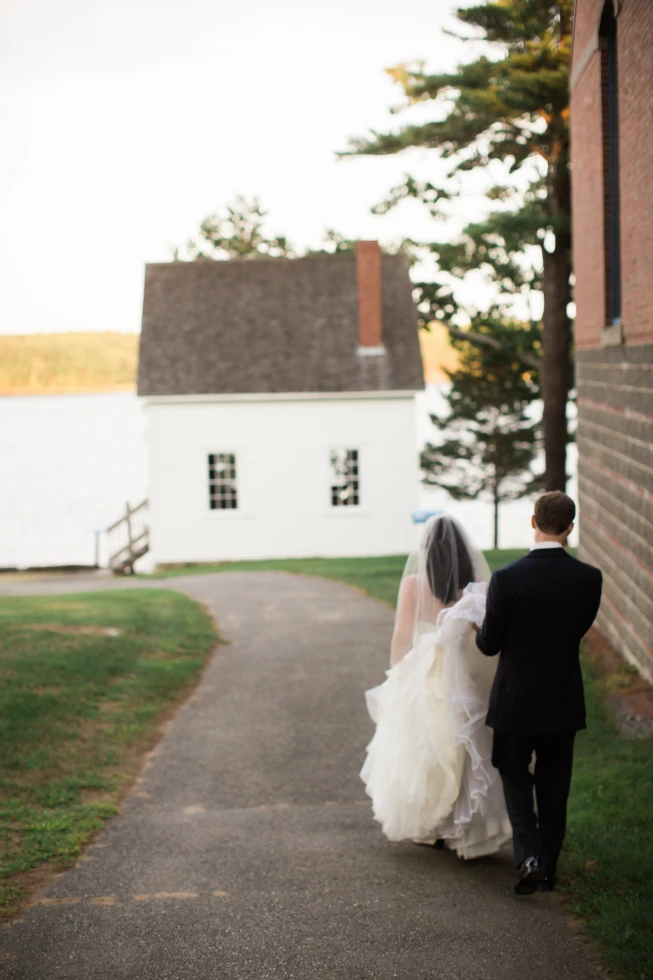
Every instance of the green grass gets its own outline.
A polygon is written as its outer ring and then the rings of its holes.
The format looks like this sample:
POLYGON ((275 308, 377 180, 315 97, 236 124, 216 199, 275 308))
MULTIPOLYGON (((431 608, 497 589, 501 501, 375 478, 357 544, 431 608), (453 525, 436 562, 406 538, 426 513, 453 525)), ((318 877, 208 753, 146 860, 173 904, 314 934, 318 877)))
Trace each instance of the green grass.
POLYGON ((116 809, 122 792, 155 739, 160 721, 191 687, 217 640, 214 624, 203 608, 185 596, 164 590, 122 591, 66 596, 0 599, 0 896, 0 916, 10 916, 27 897, 31 877, 40 874, 44 868, 64 868, 74 864, 84 845, 116 809), (116 637, 105 634, 106 628, 120 631, 116 637))
POLYGON ((569 808, 569 828, 562 862, 563 884, 571 907, 591 936, 601 944, 606 962, 622 977, 634 980, 653 978, 653 823, 651 819, 653 800, 653 740, 632 740, 618 732, 601 697, 604 681, 588 660, 585 667, 589 730, 578 735, 573 783, 569 808))
MULTIPOLYGON (((323 577, 343 582, 359 589, 394 606, 396 600, 398 587, 406 560, 406 556, 397 555, 369 558, 315 559, 296 559, 228 562, 217 564, 177 566, 158 571, 149 577, 162 579, 186 575, 235 571, 281 571, 323 577)), ((485 553, 490 568, 494 570, 520 557, 525 553, 525 549, 489 551, 485 553)))

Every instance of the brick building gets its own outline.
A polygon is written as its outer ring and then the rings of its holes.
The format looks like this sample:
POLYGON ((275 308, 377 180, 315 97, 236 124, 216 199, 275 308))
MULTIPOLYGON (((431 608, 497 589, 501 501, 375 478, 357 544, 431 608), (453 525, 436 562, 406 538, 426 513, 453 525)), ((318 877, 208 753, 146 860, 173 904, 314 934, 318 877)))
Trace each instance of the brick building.
POLYGON ((615 647, 653 681, 653 0, 576 0, 571 74, 572 180, 577 317, 576 322, 576 356, 579 412, 579 473, 582 556, 603 569, 605 581, 599 627, 615 647))

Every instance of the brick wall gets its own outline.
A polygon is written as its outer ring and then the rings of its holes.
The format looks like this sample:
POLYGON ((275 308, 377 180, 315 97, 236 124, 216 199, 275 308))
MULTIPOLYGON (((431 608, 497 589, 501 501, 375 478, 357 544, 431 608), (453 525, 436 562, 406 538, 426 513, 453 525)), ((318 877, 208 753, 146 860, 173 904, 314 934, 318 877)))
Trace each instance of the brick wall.
MULTIPOLYGON (((653 137, 653 0, 623 0, 618 20, 619 117, 622 295, 622 320, 624 340, 628 343, 640 344, 653 341, 653 137)), ((604 125, 601 86, 602 54, 598 47, 598 28, 603 8, 603 0, 577 0, 572 70, 571 116, 572 184, 574 215, 574 263, 577 281, 575 296, 577 308, 576 343, 578 347, 600 346, 603 329, 606 324, 605 292, 604 175, 604 125)))
POLYGON ((626 345, 582 350, 577 353, 577 371, 579 419, 580 556, 600 568, 604 574, 604 597, 598 625, 615 646, 653 681, 653 344, 641 345, 626 345))
POLYGON ((621 174, 623 315, 624 333, 627 343, 653 342, 653 45, 653 2, 649 0, 624 0, 618 20, 619 94, 621 174))
POLYGON ((587 47, 595 44, 599 21, 604 0, 576 0, 574 15, 574 30, 572 54, 572 71, 580 64, 587 47))
POLYGON ((571 107, 571 137, 574 269, 576 280, 574 293, 576 304, 575 340, 576 347, 599 346, 606 318, 604 299, 605 295, 604 262, 603 155, 602 118, 600 80, 600 57, 597 51, 572 94, 571 107))
POLYGON ((604 199, 605 144, 601 76, 606 64, 598 43, 598 28, 603 8, 603 0, 577 0, 572 68, 572 182, 577 315, 576 331, 579 431, 580 556, 601 568, 604 574, 604 599, 597 623, 615 647, 653 681, 653 0, 622 0, 618 20, 619 128, 621 233, 622 342, 614 345, 615 335, 606 334, 606 229, 604 199))

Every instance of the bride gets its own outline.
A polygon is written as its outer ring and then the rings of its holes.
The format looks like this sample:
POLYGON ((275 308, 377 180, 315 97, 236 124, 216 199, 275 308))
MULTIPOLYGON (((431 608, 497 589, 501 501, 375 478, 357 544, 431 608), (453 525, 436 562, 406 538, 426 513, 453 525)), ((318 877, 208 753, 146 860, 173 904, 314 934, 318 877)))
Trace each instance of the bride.
POLYGON ((420 552, 409 557, 400 586, 391 653, 391 667, 383 684, 366 692, 367 708, 377 727, 360 774, 373 803, 373 813, 389 840, 438 838, 463 859, 495 853, 512 836, 498 772, 491 765, 492 734, 485 724, 489 696, 496 668, 496 658, 485 658, 476 648, 473 624, 480 625, 484 616, 489 569, 481 552, 473 547, 461 525, 449 516, 431 518, 425 527, 420 552))

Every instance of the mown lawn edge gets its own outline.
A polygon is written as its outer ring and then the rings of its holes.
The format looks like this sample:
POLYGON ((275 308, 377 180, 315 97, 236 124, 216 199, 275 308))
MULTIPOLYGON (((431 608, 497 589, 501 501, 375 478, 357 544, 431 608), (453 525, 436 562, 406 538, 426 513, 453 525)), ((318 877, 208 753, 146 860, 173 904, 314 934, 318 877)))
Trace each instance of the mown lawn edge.
POLYGON ((0 921, 18 913, 54 875, 73 866, 134 786, 151 751, 158 745, 175 715, 193 693, 220 638, 207 609, 183 594, 167 590, 113 590, 104 592, 0 599, 0 674, 4 681, 0 698, 0 737, 5 748, 0 766, 0 921), (118 630, 117 636, 103 631, 118 630))

